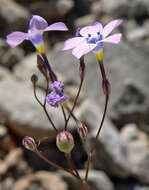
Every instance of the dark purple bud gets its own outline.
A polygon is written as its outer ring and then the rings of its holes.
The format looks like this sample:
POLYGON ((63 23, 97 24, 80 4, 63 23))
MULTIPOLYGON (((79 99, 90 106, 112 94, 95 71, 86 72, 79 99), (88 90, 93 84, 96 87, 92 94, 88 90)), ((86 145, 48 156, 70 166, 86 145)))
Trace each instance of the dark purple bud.
POLYGON ((31 77, 31 81, 34 85, 38 80, 38 78, 36 74, 33 74, 31 77))

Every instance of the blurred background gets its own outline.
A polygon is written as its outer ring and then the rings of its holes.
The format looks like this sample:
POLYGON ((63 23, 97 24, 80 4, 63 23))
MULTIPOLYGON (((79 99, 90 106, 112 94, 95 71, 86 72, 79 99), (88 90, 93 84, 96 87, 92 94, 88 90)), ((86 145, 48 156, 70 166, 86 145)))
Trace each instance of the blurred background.
MULTIPOLYGON (((65 92, 69 97, 71 105, 77 91, 77 87, 79 83, 79 73, 78 60, 72 56, 71 51, 62 52, 63 42, 67 39, 74 36, 77 28, 92 24, 96 21, 100 21, 104 25, 114 19, 122 18, 125 21, 113 32, 120 32, 124 35, 119 45, 112 45, 104 44, 104 63, 107 75, 111 84, 111 93, 109 101, 108 113, 93 156, 91 169, 89 177, 90 187, 91 190, 149 190, 149 77, 149 0, 0 0, 0 190, 72 190, 81 189, 80 185, 75 180, 63 173, 56 170, 37 157, 34 153, 26 150, 22 147, 22 138, 27 135, 32 137, 38 140, 42 139, 40 143, 39 148, 45 156, 63 167, 68 167, 63 154, 56 149, 55 142, 55 134, 40 107, 33 96, 33 90, 30 78, 33 73, 37 75, 39 80, 37 87, 39 97, 44 96, 44 91, 45 81, 39 73, 36 66, 36 54, 35 49, 29 41, 24 42, 16 48, 12 49, 6 44, 6 35, 14 31, 22 31, 27 32, 29 21, 32 15, 36 14, 45 18, 49 24, 59 21, 63 22, 69 27, 69 32, 45 32, 44 37, 47 54, 52 66, 59 78, 65 85, 65 92)), ((86 69, 85 81, 75 113, 81 121, 85 123, 89 130, 88 139, 88 146, 93 141, 101 119, 104 106, 104 95, 102 91, 100 71, 98 65, 94 56, 91 53, 85 57, 86 69)), ((70 119, 69 128, 73 133, 75 139, 76 145, 72 153, 73 159, 82 176, 84 173, 84 168, 87 157, 77 133, 75 123, 70 119)), ((60 109, 49 108, 49 113, 58 129, 63 129, 63 122, 60 109)))

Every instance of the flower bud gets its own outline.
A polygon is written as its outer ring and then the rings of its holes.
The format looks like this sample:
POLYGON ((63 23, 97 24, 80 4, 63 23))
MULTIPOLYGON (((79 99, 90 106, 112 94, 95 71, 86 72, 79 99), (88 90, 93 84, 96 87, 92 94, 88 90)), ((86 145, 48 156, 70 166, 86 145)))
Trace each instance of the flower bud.
POLYGON ((68 154, 70 153, 74 146, 74 141, 73 137, 70 132, 66 131, 63 131, 59 132, 57 136, 56 141, 57 146, 60 151, 65 153, 68 154))
POLYGON ((86 138, 88 131, 87 127, 83 124, 80 126, 79 125, 77 129, 80 136, 83 141, 87 140, 86 139, 86 138))
POLYGON ((24 137, 24 139, 22 141, 23 146, 27 149, 31 151, 35 151, 37 147, 36 143, 35 143, 34 139, 28 136, 24 137))
POLYGON ((46 65, 45 65, 43 60, 41 56, 39 55, 37 55, 37 67, 41 73, 45 76, 47 75, 47 69, 46 65))
POLYGON ((79 71, 80 69, 80 74, 81 78, 84 77, 85 69, 84 57, 83 55, 80 59, 80 66, 79 71))
POLYGON ((31 77, 31 81, 34 85, 38 80, 38 78, 36 74, 33 74, 31 77))

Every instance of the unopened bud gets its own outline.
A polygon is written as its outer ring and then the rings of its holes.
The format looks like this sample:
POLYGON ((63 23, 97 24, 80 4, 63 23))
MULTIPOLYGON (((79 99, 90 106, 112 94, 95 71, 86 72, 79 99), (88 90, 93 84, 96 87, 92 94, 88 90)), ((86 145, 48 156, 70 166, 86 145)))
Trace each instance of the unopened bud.
POLYGON ((83 55, 80 59, 80 69, 79 67, 80 72, 80 76, 83 77, 84 77, 85 68, 84 57, 83 55))
POLYGON ((22 141, 23 146, 27 149, 33 151, 35 151, 37 147, 36 143, 35 143, 34 139, 28 136, 24 137, 24 139, 22 141))
POLYGON ((60 132, 59 132, 57 136, 56 141, 57 146, 60 151, 66 153, 66 154, 70 154, 70 153, 74 146, 74 141, 73 137, 70 132, 66 131, 62 131, 60 132))
POLYGON ((79 125, 77 129, 80 136, 83 141, 87 140, 86 139, 86 138, 88 131, 87 127, 83 124, 80 126, 79 125))
POLYGON ((31 77, 31 81, 34 85, 38 80, 38 78, 36 74, 33 74, 31 77))
POLYGON ((45 76, 47 75, 47 68, 45 64, 44 65, 44 61, 40 55, 37 55, 37 67, 41 73, 45 76))

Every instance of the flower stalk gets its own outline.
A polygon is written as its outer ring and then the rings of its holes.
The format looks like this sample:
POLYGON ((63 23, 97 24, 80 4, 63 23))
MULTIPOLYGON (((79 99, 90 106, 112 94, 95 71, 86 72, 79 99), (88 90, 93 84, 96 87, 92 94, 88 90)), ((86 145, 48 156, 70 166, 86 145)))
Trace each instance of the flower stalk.
POLYGON ((45 90, 44 101, 41 101, 37 94, 37 88, 38 77, 34 74, 31 76, 31 80, 33 87, 34 96, 36 100, 42 108, 47 117, 49 122, 56 133, 56 144, 58 149, 65 154, 68 163, 69 169, 66 169, 56 164, 47 158, 39 151, 37 146, 33 138, 27 136, 23 140, 23 145, 28 149, 34 152, 41 158, 49 164, 56 168, 66 172, 73 176, 75 178, 81 183, 84 190, 88 190, 88 185, 87 183, 91 160, 93 154, 106 116, 110 93, 110 83, 106 75, 103 62, 103 43, 108 43, 117 44, 120 42, 122 34, 118 33, 110 35, 111 32, 123 22, 122 19, 113 20, 109 23, 103 27, 100 22, 96 22, 92 25, 83 27, 78 29, 74 38, 69 39, 64 42, 63 50, 67 50, 72 49, 72 55, 79 59, 79 65, 80 83, 71 110, 69 107, 67 101, 69 101, 68 97, 63 93, 64 87, 62 81, 59 81, 54 71, 51 66, 46 54, 45 48, 43 40, 43 33, 47 31, 67 31, 68 29, 64 23, 60 22, 55 23, 48 25, 47 21, 42 17, 37 15, 33 15, 29 23, 29 27, 26 33, 18 31, 12 33, 7 36, 7 43, 13 48, 20 44, 25 40, 29 40, 38 52, 37 59, 37 67, 46 80, 46 85, 45 90), (85 65, 84 58, 89 52, 93 52, 98 62, 102 78, 102 88, 105 95, 105 102, 104 109, 101 121, 98 128, 95 138, 89 150, 86 145, 87 135, 88 131, 86 126, 75 116, 74 111, 76 107, 80 94, 83 85, 85 73, 85 65), (68 124, 71 117, 75 121, 77 128, 79 134, 82 140, 83 145, 87 153, 88 157, 86 168, 86 172, 84 178, 81 178, 76 165, 75 165, 71 156, 71 153, 75 145, 75 141, 71 132, 67 130, 69 126, 68 124), (47 110, 47 106, 51 106, 55 108, 61 107, 62 112, 64 119, 63 130, 58 130, 53 121, 47 110), (49 88, 50 84, 53 90, 49 93, 49 88))

